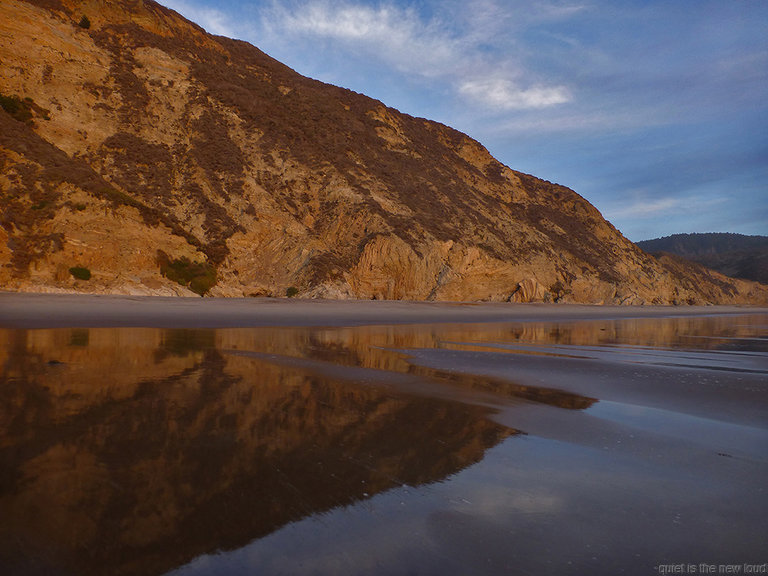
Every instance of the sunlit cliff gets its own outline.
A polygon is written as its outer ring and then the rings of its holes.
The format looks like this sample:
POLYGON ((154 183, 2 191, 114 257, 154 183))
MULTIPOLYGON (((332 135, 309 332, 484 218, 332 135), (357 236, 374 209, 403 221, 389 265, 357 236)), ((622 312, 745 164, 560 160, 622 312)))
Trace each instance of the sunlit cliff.
POLYGON ((448 126, 406 115, 363 95, 303 77, 245 42, 214 36, 151 0, 6 0, 0 6, 0 97, 0 286, 9 290, 236 296, 285 296, 433 300, 557 301, 634 304, 766 302, 768 291, 756 284, 654 258, 637 248, 573 190, 513 170, 494 159, 482 145, 448 126))

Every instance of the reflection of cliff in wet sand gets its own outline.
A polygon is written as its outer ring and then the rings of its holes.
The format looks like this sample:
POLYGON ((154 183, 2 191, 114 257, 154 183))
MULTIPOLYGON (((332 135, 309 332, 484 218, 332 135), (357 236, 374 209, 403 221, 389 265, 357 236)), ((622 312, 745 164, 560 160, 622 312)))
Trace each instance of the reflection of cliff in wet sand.
MULTIPOLYGON (((453 318, 459 324, 341 326, 324 322, 343 307, 332 306, 311 327, 289 326, 215 329, 75 328, 0 332, 0 574, 156 574, 189 563, 181 572, 193 574, 223 573, 235 561, 240 573, 382 573, 435 573, 499 573, 511 565, 528 573, 613 574, 635 564, 649 569, 673 553, 700 557, 714 545, 713 559, 724 562, 762 550, 766 431, 765 379, 766 363, 765 314, 735 318, 721 316, 664 318, 662 310, 643 311, 644 318, 626 318, 620 309, 547 308, 539 320, 472 324, 453 318), (583 542, 609 543, 598 558, 583 542), (623 545, 631 540, 647 551, 641 558, 623 545), (331 562, 323 572, 317 555, 331 562)), ((273 312, 290 309, 287 325, 299 319, 300 311, 280 305, 273 312)), ((93 313, 80 323, 111 322, 93 313)), ((190 326, 208 326, 194 315, 190 326)))
POLYGON ((202 553, 239 546, 294 520, 354 501, 401 484, 416 485, 439 480, 479 460, 485 450, 513 432, 486 419, 487 409, 451 401, 387 393, 385 387, 338 382, 249 358, 222 355, 213 347, 212 332, 104 330, 82 331, 2 332, 11 339, 2 346, 8 350, 1 384, 0 468, 4 471, 0 491, 0 564, 17 573, 64 569, 79 574, 146 574, 162 572, 202 553))

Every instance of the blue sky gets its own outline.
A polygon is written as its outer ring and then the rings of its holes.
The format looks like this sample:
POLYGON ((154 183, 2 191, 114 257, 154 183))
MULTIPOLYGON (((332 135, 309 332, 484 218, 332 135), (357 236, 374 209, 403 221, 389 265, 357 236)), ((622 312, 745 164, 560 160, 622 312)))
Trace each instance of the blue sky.
POLYGON ((200 0, 160 0, 213 33, 246 40, 302 74, 369 95, 405 113, 446 123, 478 140, 507 166, 570 187, 586 198, 632 241, 685 232, 732 232, 768 235, 768 2, 764 0, 569 1, 467 0, 230 0, 211 2, 200 0))

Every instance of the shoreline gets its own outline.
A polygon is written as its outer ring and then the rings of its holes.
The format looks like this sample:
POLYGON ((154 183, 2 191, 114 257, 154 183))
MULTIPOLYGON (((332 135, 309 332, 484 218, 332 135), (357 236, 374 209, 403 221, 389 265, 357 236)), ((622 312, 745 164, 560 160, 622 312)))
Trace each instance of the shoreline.
POLYGON ((191 298, 144 296, 18 293, 0 292, 0 328, 15 329, 123 327, 190 328, 237 328, 274 326, 341 327, 345 326, 448 323, 553 322, 640 318, 658 318, 727 315, 768 314, 768 308, 751 306, 616 306, 612 305, 474 302, 377 301, 363 300, 316 300, 261 298, 191 298))

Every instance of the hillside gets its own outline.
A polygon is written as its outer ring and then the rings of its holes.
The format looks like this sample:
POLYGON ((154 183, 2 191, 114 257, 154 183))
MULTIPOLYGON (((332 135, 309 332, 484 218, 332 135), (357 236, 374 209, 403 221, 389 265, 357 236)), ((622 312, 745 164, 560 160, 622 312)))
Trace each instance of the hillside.
POLYGON ((728 276, 750 280, 768 284, 768 236, 751 236, 728 233, 704 233, 702 234, 678 234, 656 239, 638 242, 638 246, 650 253, 665 252, 677 255, 705 266, 728 276))
POLYGON ((768 290, 757 285, 667 264, 636 248, 575 191, 513 170, 499 163, 478 142, 444 125, 404 114, 366 96, 305 78, 246 43, 212 35, 151 0, 5 0, 0 7, 0 199, 0 285, 6 290, 235 296, 283 296, 433 300, 552 300, 601 303, 768 302, 768 290))

